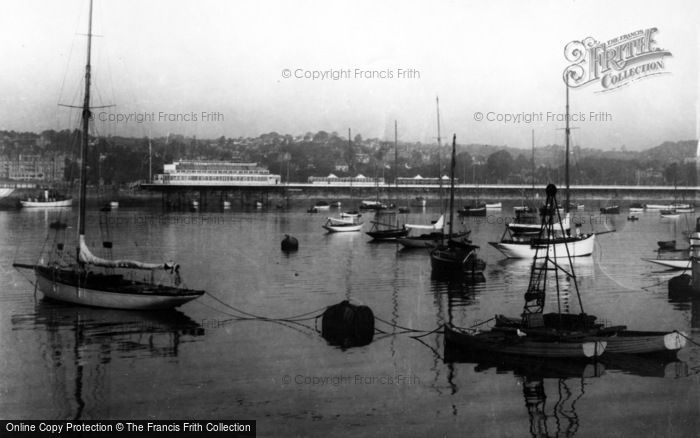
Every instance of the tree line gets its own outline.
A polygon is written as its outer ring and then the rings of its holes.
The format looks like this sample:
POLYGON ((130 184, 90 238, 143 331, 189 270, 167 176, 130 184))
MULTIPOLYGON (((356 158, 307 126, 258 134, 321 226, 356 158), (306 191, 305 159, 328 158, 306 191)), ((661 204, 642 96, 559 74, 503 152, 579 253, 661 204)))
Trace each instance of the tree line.
MULTIPOLYGON (((382 177, 388 182, 393 182, 395 177, 435 177, 449 173, 450 147, 401 142, 396 151, 394 142, 375 139, 364 139, 357 134, 350 141, 334 132, 319 131, 296 137, 274 133, 266 133, 254 138, 220 138, 212 140, 189 138, 179 135, 155 138, 111 137, 92 138, 88 158, 88 184, 123 184, 148 180, 149 172, 161 174, 164 164, 179 160, 231 160, 257 163, 282 176, 282 181, 306 182, 310 176, 326 176, 331 173, 341 177, 362 174, 368 177, 382 177)), ((668 142, 643 151, 616 151, 574 148, 570 156, 570 179, 573 184, 665 185, 696 186, 698 181, 695 157, 697 141, 668 142)), ((560 145, 549 145, 535 149, 534 170, 531 151, 513 148, 482 145, 458 145, 454 174, 460 182, 480 184, 543 184, 549 182, 564 182, 565 151, 560 145)), ((65 179, 69 180, 78 178, 79 130, 49 131, 40 134, 8 132, 0 132, 2 154, 6 156, 61 153, 66 155, 65 179)))

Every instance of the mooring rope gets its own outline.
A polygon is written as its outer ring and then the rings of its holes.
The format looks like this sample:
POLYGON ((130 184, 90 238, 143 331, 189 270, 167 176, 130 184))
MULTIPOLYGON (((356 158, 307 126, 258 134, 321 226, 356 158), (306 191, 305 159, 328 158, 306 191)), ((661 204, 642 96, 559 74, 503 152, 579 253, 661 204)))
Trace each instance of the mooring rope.
POLYGON ((438 326, 438 327, 431 331, 420 335, 415 336, 411 336, 411 338, 416 339, 418 339, 427 336, 436 332, 437 332, 443 328, 442 326, 438 326))
MULTIPOLYGON (((237 317, 241 319, 250 319, 285 322, 297 322, 308 321, 319 317, 326 308, 326 306, 312 311, 284 318, 275 318, 256 315, 237 308, 225 302, 210 292, 206 292, 207 295, 227 308, 239 313, 247 316, 248 318, 237 317), (315 316, 308 316, 313 315, 315 316)), ((234 314, 229 316, 235 316, 234 314)))
POLYGON ((288 320, 265 318, 242 317, 211 306, 202 302, 197 301, 197 303, 203 306, 219 312, 231 317, 231 319, 220 321, 217 323, 224 325, 232 321, 240 322, 245 321, 264 321, 279 324, 303 333, 298 327, 293 326, 293 324, 310 330, 318 332, 317 327, 312 327, 301 322, 292 320, 288 320))
POLYGON ((677 330, 674 330, 673 333, 675 333, 679 335, 687 340, 693 344, 697 346, 700 346, 700 343, 696 342, 689 337, 687 336, 683 333, 677 330))
POLYGON ((414 329, 389 322, 380 318, 376 316, 375 315, 375 320, 376 320, 385 324, 389 325, 390 327, 397 328, 404 330, 408 332, 427 332, 427 330, 414 329))

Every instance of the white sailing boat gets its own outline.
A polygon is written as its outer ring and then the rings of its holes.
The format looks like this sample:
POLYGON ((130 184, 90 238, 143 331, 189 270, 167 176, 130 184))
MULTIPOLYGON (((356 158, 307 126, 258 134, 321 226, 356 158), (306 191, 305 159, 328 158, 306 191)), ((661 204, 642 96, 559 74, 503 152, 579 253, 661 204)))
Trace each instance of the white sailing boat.
MULTIPOLYGON (((559 204, 555 204, 545 207, 553 211, 540 211, 540 216, 550 216, 554 223, 554 230, 560 230, 559 234, 554 233, 548 237, 546 241, 533 235, 542 235, 542 224, 533 223, 523 223, 519 221, 507 224, 504 234, 499 242, 489 242, 489 244, 498 250, 508 258, 521 258, 528 259, 533 258, 541 249, 546 248, 548 258, 589 256, 593 253, 595 242, 595 233, 581 234, 578 228, 571 232, 571 218, 568 210, 572 206, 569 195, 570 191, 569 176, 569 146, 570 138, 569 115, 569 88, 566 87, 566 121, 565 134, 566 142, 565 163, 566 201, 564 205, 565 215, 563 219, 559 210, 559 204), (509 232, 510 236, 506 237, 509 232)), ((533 135, 533 150, 534 148, 534 133, 533 135)))
MULTIPOLYGON (((92 15, 92 0, 91 0, 88 25, 87 42, 87 60, 85 70, 85 88, 82 109, 80 189, 79 204, 77 257, 72 258, 65 252, 63 243, 58 243, 51 250, 52 259, 47 262, 41 260, 35 264, 13 263, 16 268, 32 269, 35 274, 37 287, 47 298, 77 304, 98 307, 135 310, 144 309, 161 309, 177 307, 204 294, 203 290, 193 290, 180 287, 181 282, 179 266, 173 262, 151 263, 129 260, 112 260, 98 257, 93 254, 86 243, 85 229, 86 217, 87 164, 89 140, 91 67, 92 15), (151 281, 134 281, 116 270, 142 270, 151 271, 151 281), (154 275, 157 270, 163 271, 171 277, 169 284, 154 282, 154 275)), ((111 248, 112 242, 104 242, 104 247, 111 248)))
POLYGON ((62 195, 52 190, 46 189, 40 195, 32 197, 28 197, 20 201, 20 205, 25 208, 67 207, 71 206, 73 201, 71 197, 62 195))

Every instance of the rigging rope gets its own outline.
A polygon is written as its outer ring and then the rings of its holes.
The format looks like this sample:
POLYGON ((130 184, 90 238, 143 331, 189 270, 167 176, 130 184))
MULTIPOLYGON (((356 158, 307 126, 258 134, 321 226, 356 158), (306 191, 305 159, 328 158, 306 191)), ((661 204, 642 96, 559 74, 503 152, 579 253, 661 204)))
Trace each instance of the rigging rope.
POLYGON ((687 336, 683 333, 677 330, 674 330, 673 333, 675 333, 679 335, 687 340, 696 346, 700 346, 700 343, 694 341, 694 340, 687 336))

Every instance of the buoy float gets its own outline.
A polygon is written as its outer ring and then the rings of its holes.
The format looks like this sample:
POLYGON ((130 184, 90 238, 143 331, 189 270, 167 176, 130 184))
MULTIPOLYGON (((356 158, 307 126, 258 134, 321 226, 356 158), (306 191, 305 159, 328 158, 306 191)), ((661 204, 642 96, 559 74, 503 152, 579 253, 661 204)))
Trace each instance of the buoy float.
POLYGON ((299 250, 298 249, 298 241, 295 237, 285 234, 285 236, 281 243, 281 250, 285 252, 290 252, 299 250))
POLYGON ((367 345, 372 342, 374 333, 374 316, 372 311, 368 306, 351 304, 347 299, 335 305, 330 306, 325 310, 322 316, 322 337, 328 341, 331 345, 337 345, 344 348, 367 345))

